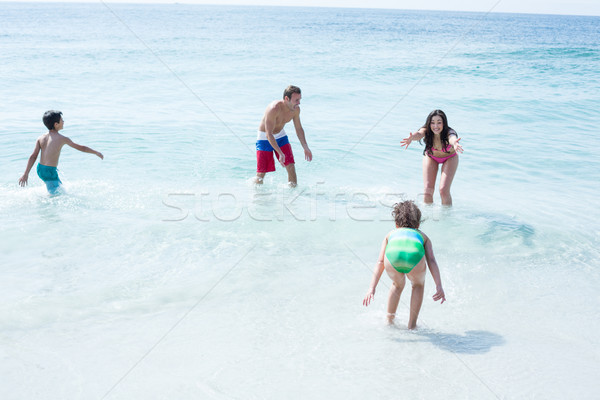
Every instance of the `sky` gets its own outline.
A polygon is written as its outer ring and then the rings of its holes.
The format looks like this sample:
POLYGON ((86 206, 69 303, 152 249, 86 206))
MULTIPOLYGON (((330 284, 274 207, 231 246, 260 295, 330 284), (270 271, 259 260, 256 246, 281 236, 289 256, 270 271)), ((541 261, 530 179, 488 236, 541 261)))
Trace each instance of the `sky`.
MULTIPOLYGON (((525 13, 548 14, 587 15, 600 16, 600 0, 445 0, 343 0, 40 0, 45 2, 50 1, 75 2, 99 2, 103 1, 107 3, 174 3, 197 4, 217 4, 291 6, 309 6, 375 8, 380 8, 432 10, 443 10, 464 11, 525 13)), ((32 1, 30 0, 15 0, 19 1, 32 1)))

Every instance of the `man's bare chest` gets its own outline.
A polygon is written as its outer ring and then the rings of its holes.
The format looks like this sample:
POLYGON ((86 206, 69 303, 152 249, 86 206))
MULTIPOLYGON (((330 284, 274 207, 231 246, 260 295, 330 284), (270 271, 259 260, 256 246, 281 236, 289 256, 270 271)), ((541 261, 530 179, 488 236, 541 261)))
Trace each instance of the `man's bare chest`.
POLYGON ((286 124, 292 120, 294 116, 294 113, 287 112, 279 114, 276 119, 276 123, 278 126, 282 126, 286 124))

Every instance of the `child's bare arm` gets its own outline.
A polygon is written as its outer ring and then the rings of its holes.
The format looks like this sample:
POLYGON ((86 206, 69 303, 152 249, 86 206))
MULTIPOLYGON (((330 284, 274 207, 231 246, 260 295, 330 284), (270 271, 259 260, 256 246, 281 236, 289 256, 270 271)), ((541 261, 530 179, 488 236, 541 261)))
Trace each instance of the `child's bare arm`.
POLYGON ((103 159, 103 154, 86 146, 80 145, 74 142, 70 139, 66 137, 65 138, 65 144, 66 144, 73 148, 82 152, 94 154, 98 156, 99 158, 103 159))
POLYGON ((376 287, 379 281, 384 270, 384 263, 385 251, 388 241, 387 236, 384 238, 376 267, 375 265, 372 281, 370 287, 363 301, 363 305, 368 306, 373 299, 375 293, 376 287))
POLYGON ((427 264, 433 279, 436 285, 436 292, 433 297, 434 301, 441 300, 442 304, 445 300, 445 294, 442 285, 440 273, 433 251, 431 241, 428 237, 426 237, 424 245, 427 264))
POLYGON ((28 181, 28 177, 29 173, 35 162, 41 149, 40 141, 39 138, 36 142, 35 147, 33 152, 29 158, 27 166, 25 171, 21 178, 19 180, 19 186, 23 186, 27 185, 28 181))

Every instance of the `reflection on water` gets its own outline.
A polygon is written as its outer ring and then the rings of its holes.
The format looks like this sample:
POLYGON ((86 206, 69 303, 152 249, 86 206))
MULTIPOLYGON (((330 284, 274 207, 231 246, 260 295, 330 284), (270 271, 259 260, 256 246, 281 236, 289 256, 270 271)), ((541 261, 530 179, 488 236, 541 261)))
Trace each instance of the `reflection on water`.
POLYGON ((521 240, 522 244, 529 247, 533 246, 532 240, 535 234, 535 230, 533 226, 519 221, 516 218, 499 215, 494 217, 491 221, 487 222, 487 228, 484 233, 479 235, 479 239, 485 243, 496 242, 505 238, 517 238, 521 240))
POLYGON ((438 333, 425 331, 418 331, 417 334, 427 338, 430 342, 443 350, 449 351, 454 353, 475 354, 481 354, 489 352, 493 347, 505 345, 505 341, 502 336, 492 332, 477 330, 467 331, 462 335, 443 333, 438 333))
POLYGON ((406 336, 407 331, 401 330, 401 337, 395 337, 391 340, 401 343, 424 342, 428 342, 445 351, 461 354, 485 354, 492 350, 493 347, 502 346, 506 343, 504 339, 501 335, 492 332, 480 330, 474 330, 466 331, 463 335, 457 334, 437 332, 425 328, 421 328, 413 331, 408 331, 409 337, 406 336))

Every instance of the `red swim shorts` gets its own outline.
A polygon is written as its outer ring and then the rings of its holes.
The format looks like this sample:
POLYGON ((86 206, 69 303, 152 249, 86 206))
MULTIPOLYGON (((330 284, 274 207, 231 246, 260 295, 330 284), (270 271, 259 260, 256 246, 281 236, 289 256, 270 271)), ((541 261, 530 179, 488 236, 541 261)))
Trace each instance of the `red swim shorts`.
MULTIPOLYGON (((275 163, 273 154, 274 152, 279 161, 279 154, 274 151, 269 151, 257 150, 257 173, 264 173, 271 172, 275 171, 275 163)), ((291 145, 288 143, 280 147, 282 151, 285 156, 285 166, 290 164, 294 164, 294 160, 291 145)))

